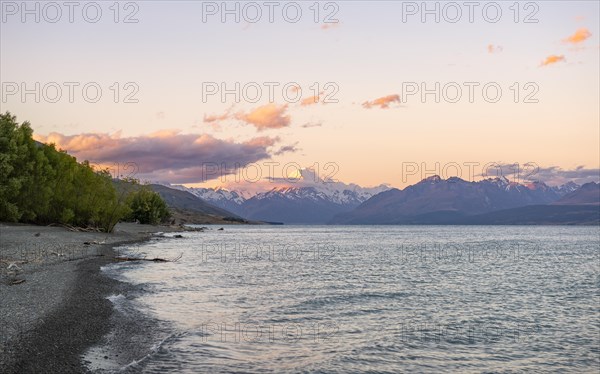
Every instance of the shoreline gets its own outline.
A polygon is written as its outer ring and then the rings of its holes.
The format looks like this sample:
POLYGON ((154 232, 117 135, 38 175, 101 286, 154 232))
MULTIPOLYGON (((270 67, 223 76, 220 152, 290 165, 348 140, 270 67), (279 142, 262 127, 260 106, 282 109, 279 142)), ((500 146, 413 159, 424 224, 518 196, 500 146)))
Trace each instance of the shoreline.
POLYGON ((139 287, 113 279, 103 273, 101 267, 115 263, 116 246, 147 242, 158 232, 176 232, 181 230, 175 227, 128 224, 119 224, 112 234, 72 232, 62 228, 3 224, 0 228, 0 264, 2 271, 0 278, 0 373, 46 373, 50 372, 71 373, 89 372, 83 358, 90 348, 109 343, 116 343, 120 352, 107 352, 97 359, 111 361, 122 366, 140 358, 144 351, 145 342, 151 345, 154 337, 160 330, 154 322, 142 315, 125 315, 116 309, 108 296, 120 295, 131 297, 139 287), (15 261, 22 271, 18 274, 7 274, 6 265, 15 261), (24 279, 24 283, 9 285, 13 279, 24 279), (136 344, 129 342, 131 335, 135 335, 136 344))

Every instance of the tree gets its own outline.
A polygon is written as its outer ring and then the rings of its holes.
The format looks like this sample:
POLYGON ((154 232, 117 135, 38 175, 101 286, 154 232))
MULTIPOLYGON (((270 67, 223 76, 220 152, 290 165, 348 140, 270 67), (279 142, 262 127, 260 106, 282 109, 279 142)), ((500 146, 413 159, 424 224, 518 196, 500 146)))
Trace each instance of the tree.
POLYGON ((147 186, 144 185, 139 188, 130 194, 128 200, 128 205, 130 209, 129 220, 136 220, 144 224, 158 224, 167 220, 170 216, 170 214, 166 204, 159 194, 153 191, 147 186))

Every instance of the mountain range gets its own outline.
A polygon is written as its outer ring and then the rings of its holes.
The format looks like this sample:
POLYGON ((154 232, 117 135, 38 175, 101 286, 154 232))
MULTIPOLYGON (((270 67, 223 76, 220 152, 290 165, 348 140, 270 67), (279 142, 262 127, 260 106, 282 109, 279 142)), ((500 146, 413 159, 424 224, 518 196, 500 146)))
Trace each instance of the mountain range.
POLYGON ((579 224, 600 223, 600 185, 593 182, 580 186, 570 183, 557 187, 550 187, 540 181, 527 184, 511 183, 505 178, 486 179, 476 182, 470 182, 457 178, 442 179, 438 176, 432 176, 402 190, 392 189, 377 195, 366 201, 351 212, 337 215, 329 222, 337 224, 546 224, 579 224))
POLYGON ((353 184, 347 184, 335 181, 326 181, 316 176, 314 172, 308 169, 302 169, 298 179, 287 183, 282 186, 276 183, 266 191, 257 193, 242 189, 236 190, 229 190, 221 188, 188 188, 181 186, 168 186, 188 192, 213 205, 250 220, 294 224, 325 224, 338 214, 350 211, 373 196, 390 188, 386 185, 370 188, 366 188, 353 184))
POLYGON ((558 224, 599 223, 600 192, 598 183, 589 183, 581 186, 573 182, 551 187, 542 182, 534 182, 523 184, 512 182, 503 177, 470 182, 455 177, 444 180, 438 176, 432 176, 403 189, 390 188, 386 185, 369 188, 338 182, 320 180, 310 169, 301 170, 301 179, 286 185, 276 185, 262 192, 252 192, 248 189, 229 190, 222 188, 189 188, 182 186, 168 186, 189 193, 215 207, 227 211, 228 216, 257 221, 293 224, 517 224, 558 224))

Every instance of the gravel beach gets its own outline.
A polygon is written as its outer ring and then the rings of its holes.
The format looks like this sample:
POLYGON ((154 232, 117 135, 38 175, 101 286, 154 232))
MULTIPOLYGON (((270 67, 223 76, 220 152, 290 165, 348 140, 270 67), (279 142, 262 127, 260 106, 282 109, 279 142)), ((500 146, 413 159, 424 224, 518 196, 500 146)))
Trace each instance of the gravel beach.
POLYGON ((160 326, 140 315, 120 315, 107 298, 112 295, 133 295, 136 291, 135 287, 107 277, 100 272, 101 267, 114 262, 114 246, 148 240, 157 232, 180 231, 177 227, 119 224, 111 234, 88 232, 75 232, 58 227, 0 224, 0 373, 79 373, 88 371, 82 362, 82 355, 92 346, 109 343, 107 339, 119 347, 118 352, 97 352, 99 360, 106 360, 122 366, 139 358, 160 332, 160 326))

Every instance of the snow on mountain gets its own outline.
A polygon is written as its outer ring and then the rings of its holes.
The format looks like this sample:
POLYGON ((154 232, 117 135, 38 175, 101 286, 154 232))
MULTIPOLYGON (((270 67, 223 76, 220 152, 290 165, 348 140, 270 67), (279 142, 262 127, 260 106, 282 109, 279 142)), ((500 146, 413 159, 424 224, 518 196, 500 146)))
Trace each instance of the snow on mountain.
POLYGON ((522 184, 514 181, 509 181, 506 177, 502 176, 503 177, 489 178, 482 181, 483 182, 494 185, 507 191, 514 190, 519 191, 523 191, 527 190, 532 191, 539 191, 550 194, 558 194, 556 195, 561 196, 574 191, 580 188, 581 186, 571 181, 565 184, 558 186, 549 186, 543 182, 539 181, 535 181, 522 184))
POLYGON ((555 186, 551 188, 556 191, 559 195, 563 196, 577 190, 582 186, 572 181, 569 182, 559 186, 555 186))
POLYGON ((239 191, 231 191, 224 188, 216 187, 218 188, 190 188, 189 190, 194 194, 199 197, 209 201, 229 201, 239 205, 244 204, 242 203, 254 195, 249 192, 241 190, 239 191))
POLYGON ((276 187, 270 190, 256 195, 256 199, 263 199, 271 197, 275 195, 286 196, 287 198, 296 200, 301 199, 324 200, 341 205, 357 205, 365 201, 372 196, 391 188, 385 185, 368 188, 353 184, 347 184, 337 181, 326 181, 320 178, 311 170, 307 169, 302 169, 300 178, 286 186, 276 187))
POLYGON ((170 187, 190 192, 198 197, 215 204, 228 202, 240 205, 251 198, 255 197, 260 200, 277 195, 285 196, 290 199, 299 199, 326 200, 338 204, 354 204, 361 203, 376 194, 389 189, 390 187, 383 185, 371 188, 367 188, 354 184, 346 184, 342 182, 335 181, 325 181, 317 176, 312 170, 304 169, 300 171, 301 177, 296 180, 278 180, 273 183, 274 187, 263 192, 255 193, 243 189, 243 184, 240 184, 240 189, 230 190, 222 187, 210 188, 190 188, 182 186, 170 186, 170 187))
POLYGON ((212 204, 249 219, 299 223, 323 223, 338 213, 351 210, 373 196, 391 188, 385 185, 369 188, 362 187, 355 184, 347 184, 337 181, 325 181, 310 169, 302 169, 298 179, 279 179, 261 183, 267 189, 260 192, 249 192, 256 190, 255 186, 248 186, 241 183, 233 189, 219 188, 189 188, 182 186, 172 186, 170 187, 187 191, 212 204))

